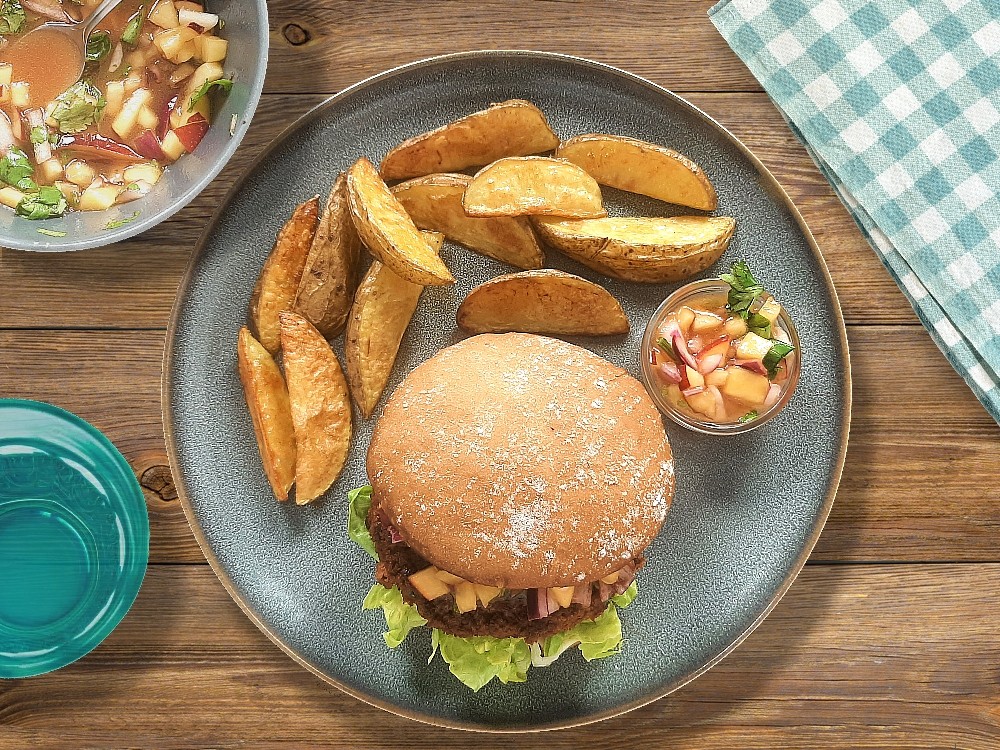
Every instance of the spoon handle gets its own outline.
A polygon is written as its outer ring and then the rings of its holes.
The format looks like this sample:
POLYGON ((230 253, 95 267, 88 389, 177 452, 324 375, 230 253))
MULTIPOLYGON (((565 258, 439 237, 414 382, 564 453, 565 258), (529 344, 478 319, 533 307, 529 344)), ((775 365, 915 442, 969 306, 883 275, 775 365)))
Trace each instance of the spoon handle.
POLYGON ((103 0, 88 17, 84 23, 84 37, 87 38, 100 22, 124 0, 103 0))

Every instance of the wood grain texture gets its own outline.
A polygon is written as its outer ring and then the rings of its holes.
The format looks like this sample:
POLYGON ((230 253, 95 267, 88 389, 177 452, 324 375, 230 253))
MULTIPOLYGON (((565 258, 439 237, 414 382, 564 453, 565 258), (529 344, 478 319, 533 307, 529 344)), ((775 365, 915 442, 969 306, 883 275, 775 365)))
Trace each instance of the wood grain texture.
POLYGON ((152 567, 134 608, 119 628, 92 654, 59 672, 28 680, 0 682, 0 749, 140 747, 285 748, 517 748, 738 748, 952 748, 992 750, 1000 743, 1000 617, 1000 565, 954 566, 808 566, 783 601, 751 638, 713 670, 671 696, 619 718, 583 728, 517 738, 469 734, 423 726, 361 704, 299 668, 259 633, 227 597, 207 566, 152 567))
POLYGON ((713 3, 705 0, 642 1, 602 5, 586 0, 489 0, 472 3, 453 0, 382 0, 363 4, 351 0, 283 0, 269 3, 271 29, 270 66, 266 87, 267 92, 337 91, 376 72, 435 55, 481 49, 530 49, 582 56, 621 67, 679 91, 758 91, 761 87, 723 41, 705 15, 713 3))
MULTIPOLYGON (((193 248, 229 185, 274 136, 298 116, 320 102, 324 96, 265 96, 248 134, 235 159, 201 196, 169 222, 152 229, 140 237, 108 248, 70 254, 47 254, 0 250, 0 327, 165 327, 175 293, 193 248)), ((757 154, 786 189, 816 237, 834 277, 847 320, 860 323, 917 323, 916 317, 820 173, 764 94, 697 94, 689 98, 728 128, 757 154)), ((326 192, 325 186, 317 186, 317 192, 326 192)))
MULTIPOLYGON (((832 561, 1000 561, 997 540, 1000 529, 1000 488, 995 481, 1000 430, 918 326, 856 326, 850 328, 855 392, 852 436, 841 489, 814 558, 832 561), (921 482, 923 476, 935 476, 933 489, 921 482), (912 404, 921 405, 916 419, 912 404), (922 367, 900 366, 920 362, 922 367)), ((155 562, 196 562, 204 559, 189 531, 170 484, 159 414, 159 379, 162 332, 0 331, 0 394, 51 401, 83 416, 105 431, 127 457, 145 486, 152 524, 151 558, 155 562)))

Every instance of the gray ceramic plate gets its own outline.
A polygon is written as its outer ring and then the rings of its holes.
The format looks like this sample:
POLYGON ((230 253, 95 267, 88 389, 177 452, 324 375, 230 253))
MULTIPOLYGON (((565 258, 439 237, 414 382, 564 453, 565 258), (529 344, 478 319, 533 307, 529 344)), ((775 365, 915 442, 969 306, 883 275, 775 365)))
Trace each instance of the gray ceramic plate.
MULTIPOLYGON (((818 537, 835 495, 846 449, 850 409, 849 359, 841 311, 824 262, 794 207, 762 165, 724 129, 681 99, 646 81, 604 65, 557 55, 523 52, 476 52, 418 62, 374 77, 330 99, 286 132, 233 190, 204 238, 176 302, 165 362, 163 395, 166 433, 174 474, 188 517, 211 564, 236 601, 270 638, 303 666, 363 700, 414 719, 450 726, 511 731, 574 725, 621 713, 669 693, 716 663, 759 623, 795 578, 818 537), (384 647, 381 612, 361 612, 361 602, 372 582, 372 561, 346 537, 345 492, 366 482, 364 459, 372 425, 359 417, 349 464, 324 501, 308 508, 276 503, 265 480, 236 371, 235 343, 253 285, 279 227, 299 200, 326 191, 337 173, 362 154, 377 162, 395 143, 489 104, 512 97, 530 99, 544 110, 560 137, 596 130, 639 137, 673 146, 701 163, 718 189, 721 212, 738 218, 736 238, 716 270, 733 259, 746 258, 789 309, 798 326, 804 352, 801 379, 791 404, 778 418, 752 433, 726 438, 701 436, 667 424, 677 459, 677 498, 640 578, 640 597, 622 616, 627 639, 621 656, 587 664, 574 652, 549 669, 532 670, 526 684, 489 686, 474 695, 450 676, 440 659, 428 666, 429 632, 416 632, 395 652, 384 647)), ((390 390, 415 366, 460 337, 453 324, 457 305, 474 285, 511 269, 450 244, 442 252, 459 281, 453 288, 427 288, 400 353, 390 390)), ((637 375, 637 349, 646 319, 674 285, 649 286, 606 280, 552 252, 549 264, 601 282, 621 300, 633 324, 627 339, 578 341, 637 375)), ((671 206, 609 190, 605 196, 611 212, 671 212, 671 206)))

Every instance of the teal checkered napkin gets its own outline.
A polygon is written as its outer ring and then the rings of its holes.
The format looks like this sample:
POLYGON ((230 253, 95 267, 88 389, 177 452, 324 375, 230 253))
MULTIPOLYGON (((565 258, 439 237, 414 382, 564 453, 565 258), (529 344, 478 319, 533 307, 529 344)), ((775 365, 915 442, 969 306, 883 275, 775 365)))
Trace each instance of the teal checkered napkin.
POLYGON ((995 419, 1000 422, 1000 60, 1000 0, 722 0, 709 11, 711 20, 766 90, 838 194, 942 351, 995 419))

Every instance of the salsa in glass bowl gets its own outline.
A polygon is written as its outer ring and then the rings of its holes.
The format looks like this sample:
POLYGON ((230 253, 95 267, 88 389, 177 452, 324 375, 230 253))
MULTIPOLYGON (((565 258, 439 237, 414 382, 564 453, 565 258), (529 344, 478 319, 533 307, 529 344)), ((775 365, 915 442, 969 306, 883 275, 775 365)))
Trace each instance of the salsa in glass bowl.
POLYGON ((0 0, 0 203, 27 219, 51 219, 73 211, 101 211, 140 199, 151 191, 169 165, 197 148, 212 122, 212 98, 227 93, 233 84, 223 71, 229 44, 223 37, 224 19, 189 0, 126 1, 103 20, 87 40, 84 72, 76 81, 79 57, 65 46, 69 38, 59 32, 27 34, 46 22, 78 23, 85 19, 100 0, 0 0))
POLYGON ((657 309, 645 330, 641 351, 643 380, 652 398, 663 413, 685 427, 708 434, 735 434, 753 429, 776 416, 790 400, 799 376, 800 355, 798 333, 785 308, 758 283, 744 262, 733 263, 732 272, 715 279, 693 282, 678 289, 657 309))

